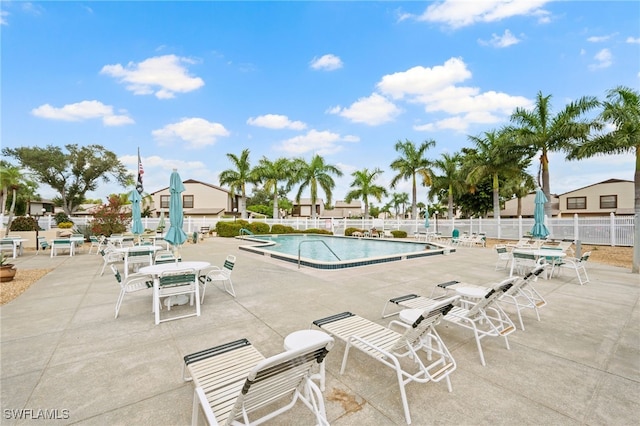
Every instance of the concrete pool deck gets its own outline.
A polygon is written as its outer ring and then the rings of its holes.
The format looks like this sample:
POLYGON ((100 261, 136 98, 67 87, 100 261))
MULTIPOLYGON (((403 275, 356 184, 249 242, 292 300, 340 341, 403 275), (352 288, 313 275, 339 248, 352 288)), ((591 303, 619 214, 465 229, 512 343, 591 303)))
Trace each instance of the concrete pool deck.
MULTIPOLYGON (((455 254, 331 271, 303 268, 237 249, 244 241, 214 237, 182 248, 183 260, 204 260, 220 266, 229 253, 238 257, 232 275, 237 297, 209 287, 202 309, 202 315, 154 325, 150 292, 126 296, 118 319, 112 318, 119 288, 112 274, 99 275, 103 263, 100 256, 83 253, 73 257, 25 254, 14 261, 20 269, 55 268, 18 298, 0 308, 1 401, 3 425, 27 424, 43 410, 57 418, 46 423, 61 424, 136 424, 185 425, 190 423, 193 388, 181 378, 183 355, 245 337, 266 356, 281 352, 284 337, 293 331, 309 328, 313 320, 347 310, 384 325, 381 312, 387 299, 409 293, 429 295, 436 284, 453 279, 481 284, 496 282, 506 277, 506 271, 494 271, 497 256, 492 248, 458 248, 455 254)), ((488 366, 481 366, 472 332, 440 324, 437 328, 459 365, 452 375, 453 393, 448 392, 445 383, 409 384, 407 390, 413 424, 492 424, 632 425, 640 416, 640 277, 629 270, 590 262, 588 268, 591 283, 582 286, 566 271, 558 278, 537 281, 536 287, 549 303, 541 311, 540 323, 532 312, 524 311, 526 330, 510 334, 511 351, 505 348, 503 339, 484 339, 483 346, 488 366)), ((339 374, 344 345, 338 342, 327 357, 327 382, 324 394, 329 421, 334 425, 401 425, 405 422, 395 373, 354 350, 344 375, 339 374)), ((312 415, 300 406, 268 423, 287 425, 314 424, 312 415)))

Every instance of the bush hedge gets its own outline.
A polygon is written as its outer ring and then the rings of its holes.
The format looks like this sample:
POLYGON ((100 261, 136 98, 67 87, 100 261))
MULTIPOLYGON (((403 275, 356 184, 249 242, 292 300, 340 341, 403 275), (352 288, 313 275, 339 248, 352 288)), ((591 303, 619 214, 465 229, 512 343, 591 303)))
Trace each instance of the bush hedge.
POLYGON ((323 229, 319 229, 311 228, 303 231, 299 231, 300 233, 311 234, 319 234, 332 235, 334 234, 330 231, 323 229))
POLYGON ((279 224, 274 224, 271 228, 271 233, 274 234, 284 234, 293 233, 297 232, 293 227, 285 225, 279 224))
POLYGON ((13 219, 10 227, 10 231, 32 231, 39 230, 37 220, 32 217, 20 216, 13 219))
POLYGON ((398 230, 392 230, 391 233, 392 234, 394 238, 405 238, 407 237, 407 233, 406 231, 398 230))
POLYGON ((351 235, 355 232, 363 232, 361 229, 353 227, 348 227, 350 228, 346 228, 344 234, 346 236, 353 236, 351 235))

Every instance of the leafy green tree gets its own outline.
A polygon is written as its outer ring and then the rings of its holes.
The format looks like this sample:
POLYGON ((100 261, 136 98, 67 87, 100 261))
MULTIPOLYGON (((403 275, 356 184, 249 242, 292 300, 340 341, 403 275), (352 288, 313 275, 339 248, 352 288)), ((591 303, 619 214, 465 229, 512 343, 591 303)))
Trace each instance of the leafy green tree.
POLYGON ((613 130, 603 134, 597 134, 588 140, 578 144, 572 149, 567 158, 570 160, 587 158, 599 155, 605 155, 629 153, 635 153, 634 191, 634 211, 635 215, 634 228, 634 241, 632 273, 640 273, 640 128, 640 91, 627 87, 619 86, 608 91, 606 98, 602 105, 602 110, 599 116, 601 120, 614 126, 613 130))
POLYGON ((250 149, 244 149, 239 156, 229 153, 228 152, 227 157, 233 164, 233 168, 222 171, 219 177, 220 184, 221 186, 225 185, 229 186, 231 192, 235 194, 240 194, 239 207, 241 218, 247 218, 246 203, 246 185, 255 181, 252 173, 249 159, 250 149))
POLYGON ((318 191, 319 187, 324 191, 327 198, 326 203, 330 205, 332 200, 332 191, 335 186, 335 182, 332 175, 339 177, 343 175, 342 171, 334 165, 327 164, 322 156, 315 154, 308 163, 302 159, 295 159, 292 167, 295 173, 293 181, 300 184, 295 200, 299 203, 302 194, 308 187, 310 191, 310 197, 312 208, 311 219, 315 219, 317 215, 315 207, 318 199, 318 191))
POLYGON ((36 186, 35 182, 28 179, 20 172, 20 169, 3 160, 0 160, 0 208, 4 214, 8 212, 8 218, 5 235, 8 235, 11 228, 11 223, 15 214, 22 215, 26 214, 27 207, 28 203, 31 198, 40 198, 35 194, 36 186), (11 207, 6 207, 9 202, 11 207))
MULTIPOLYGON (((440 201, 445 197, 448 201, 447 216, 452 219, 454 212, 454 196, 465 192, 467 187, 465 180, 465 176, 460 171, 463 162, 462 157, 459 153, 449 154, 444 152, 440 158, 435 160, 433 163, 434 168, 440 170, 443 174, 435 175, 432 179, 432 186, 429 192, 429 198, 436 198, 440 201)), ((442 213, 444 210, 438 210, 442 213)))
POLYGON ((87 192, 96 190, 99 182, 107 183, 114 179, 123 186, 127 186, 133 182, 133 176, 127 172, 125 167, 118 159, 114 153, 99 145, 79 146, 75 144, 64 145, 68 153, 64 153, 61 147, 50 145, 44 148, 36 147, 3 148, 3 154, 17 159, 23 168, 27 169, 38 182, 48 185, 60 194, 64 211, 68 214, 72 214, 84 200, 87 192))
POLYGON ((509 132, 503 129, 498 131, 494 130, 486 132, 481 136, 468 136, 468 139, 475 144, 475 149, 471 150, 467 150, 464 161, 471 168, 466 178, 466 182, 472 185, 477 184, 487 177, 491 178, 491 186, 493 198, 493 212, 494 218, 500 217, 500 175, 504 176, 509 174, 513 174, 520 170, 520 164, 524 155, 514 147, 512 142, 509 138, 509 132))
MULTIPOLYGON (((586 141, 592 129, 597 128, 598 124, 596 120, 584 118, 585 113, 597 107, 599 103, 595 97, 583 97, 574 102, 569 103, 566 107, 554 116, 551 111, 550 95, 544 96, 539 91, 533 110, 528 110, 518 107, 511 116, 511 120, 515 125, 514 130, 521 146, 529 149, 532 156, 540 152, 539 183, 548 200, 552 199, 550 195, 549 168, 549 152, 570 151, 574 143, 586 141)), ((545 216, 552 217, 551 200, 545 203, 545 216)))
POLYGON ((418 147, 410 140, 403 141, 398 141, 395 146, 395 150, 400 153, 400 157, 394 160, 390 165, 393 170, 397 171, 397 175, 393 177, 390 184, 394 189, 399 181, 411 179, 412 185, 412 218, 417 218, 417 176, 421 176, 423 185, 427 186, 431 185, 433 173, 430 168, 432 164, 429 160, 423 157, 428 149, 435 146, 436 142, 432 140, 423 141, 418 147))
POLYGON ((364 217, 369 218, 369 197, 373 197, 381 202, 383 196, 387 196, 387 190, 383 186, 377 185, 374 182, 379 175, 383 173, 381 169, 377 168, 371 171, 366 168, 358 171, 354 171, 352 175, 354 179, 350 186, 350 187, 355 189, 348 192, 345 198, 345 202, 349 203, 355 199, 362 199, 364 203, 364 217))
POLYGON ((252 172, 256 181, 263 184, 266 191, 272 193, 273 218, 279 218, 279 207, 278 202, 279 198, 280 182, 286 182, 285 187, 289 190, 292 165, 290 160, 286 158, 279 158, 274 161, 272 161, 263 156, 252 172))

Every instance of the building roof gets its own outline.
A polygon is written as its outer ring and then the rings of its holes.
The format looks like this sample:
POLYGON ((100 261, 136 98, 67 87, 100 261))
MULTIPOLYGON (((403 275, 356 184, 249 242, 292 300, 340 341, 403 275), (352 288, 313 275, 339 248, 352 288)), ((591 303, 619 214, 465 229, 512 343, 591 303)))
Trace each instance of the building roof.
POLYGON ((607 180, 589 185, 569 191, 559 195, 564 195, 583 190, 584 189, 595 186, 604 184, 621 183, 627 182, 629 183, 633 183, 635 182, 629 180, 615 179, 609 179, 607 180))
MULTIPOLYGON (((186 179, 188 180, 183 180, 183 184, 197 184, 209 187, 229 194, 234 195, 234 194, 230 192, 230 191, 218 186, 200 181, 193 179, 186 179)), ((165 191, 169 189, 169 187, 168 186, 153 192, 149 195, 154 195, 160 192, 165 191)))

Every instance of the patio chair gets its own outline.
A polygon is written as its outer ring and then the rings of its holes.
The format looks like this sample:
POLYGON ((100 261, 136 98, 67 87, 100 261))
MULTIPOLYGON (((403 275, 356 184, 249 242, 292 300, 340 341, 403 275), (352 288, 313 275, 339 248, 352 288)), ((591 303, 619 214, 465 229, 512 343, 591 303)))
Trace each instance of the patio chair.
MULTIPOLYGON (((318 425, 328 425, 323 396, 319 388, 311 379, 311 370, 318 364, 322 363, 326 355, 332 347, 335 340, 328 335, 325 340, 318 341, 266 358, 246 339, 242 339, 184 356, 183 378, 194 383, 194 395, 192 413, 192 424, 196 425, 201 411, 210 425, 250 424, 256 425, 274 418, 294 407, 300 400, 313 414, 318 425)), ((289 423, 293 424, 301 421, 290 419, 289 423)))
POLYGON ((176 259, 174 255, 171 251, 166 250, 156 251, 154 262, 156 264, 174 263, 181 260, 182 259, 176 259))
POLYGON ((571 257, 567 257, 563 258, 557 266, 559 272, 563 269, 569 269, 575 272, 579 282, 581 286, 582 285, 589 283, 589 279, 586 268, 586 263, 591 255, 591 251, 585 253, 579 258, 571 257), (584 277, 582 276, 584 273, 584 277))
POLYGON ((38 247, 37 248, 36 255, 38 255, 40 251, 44 251, 48 248, 50 247, 50 246, 45 237, 37 237, 37 243, 38 247))
POLYGON ((115 318, 118 317, 120 308, 125 295, 127 294, 145 290, 149 290, 153 288, 153 279, 151 276, 144 274, 135 274, 131 275, 127 278, 123 279, 119 271, 115 265, 109 265, 120 287, 120 291, 115 308, 115 318))
POLYGON ((105 237, 103 236, 98 237, 93 235, 89 236, 90 242, 90 246, 88 252, 90 254, 92 254, 92 251, 95 247, 96 251, 95 254, 98 254, 105 244, 105 237))
POLYGON ((399 321, 391 321, 388 327, 399 327, 405 331, 401 333, 356 315, 350 312, 345 312, 312 322, 315 325, 346 344, 340 374, 344 374, 350 349, 355 348, 370 356, 396 372, 407 425, 412 422, 405 388, 408 383, 414 382, 421 383, 446 381, 449 392, 453 391, 449 375, 456 369, 456 363, 434 327, 454 308, 452 304, 458 297, 454 297, 440 301, 432 307, 420 312, 411 325, 405 324, 399 321), (419 355, 423 350, 427 353, 426 360, 419 355))
MULTIPOLYGON (((161 307, 161 298, 176 297, 183 295, 188 296, 190 305, 195 305, 195 312, 160 319, 160 309, 155 310, 155 324, 162 322, 194 316, 200 316, 200 309, 199 286, 197 280, 197 275, 195 269, 186 268, 180 270, 164 272, 160 274, 157 289, 154 285, 154 306, 161 307)), ((170 312, 172 303, 167 303, 170 312)))
POLYGON ((130 269, 134 269, 134 273, 139 266, 149 266, 153 265, 153 251, 146 247, 143 246, 130 248, 126 251, 124 258, 124 269, 125 279, 129 274, 130 269))
POLYGON ((510 276, 512 276, 514 272, 518 275, 524 276, 525 275, 536 267, 538 263, 536 257, 533 253, 522 252, 515 250, 511 252, 512 256, 512 264, 511 269, 510 276))
POLYGON ((107 265, 110 265, 121 262, 124 262, 124 253, 120 252, 116 252, 113 248, 106 247, 99 252, 103 259, 103 264, 100 275, 102 276, 107 265))
POLYGON ((495 270, 499 270, 502 269, 506 270, 511 262, 512 260, 512 253, 508 250, 506 245, 496 245, 495 248, 498 258, 496 262, 495 270), (501 265, 504 263, 504 266, 501 265))
POLYGON ((58 252, 66 249, 69 253, 69 257, 73 255, 73 249, 71 240, 67 238, 57 238, 52 241, 50 253, 51 257, 57 256, 58 252))
POLYGON ((233 255, 228 255, 224 262, 223 267, 212 266, 201 272, 199 279, 201 287, 201 296, 202 300, 201 303, 203 303, 207 284, 218 282, 222 282, 224 290, 235 298, 236 296, 232 281, 231 280, 231 274, 235 265, 236 257, 233 255))

